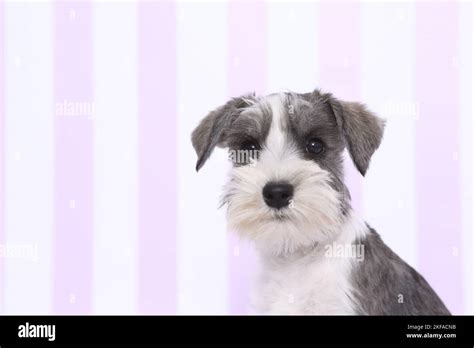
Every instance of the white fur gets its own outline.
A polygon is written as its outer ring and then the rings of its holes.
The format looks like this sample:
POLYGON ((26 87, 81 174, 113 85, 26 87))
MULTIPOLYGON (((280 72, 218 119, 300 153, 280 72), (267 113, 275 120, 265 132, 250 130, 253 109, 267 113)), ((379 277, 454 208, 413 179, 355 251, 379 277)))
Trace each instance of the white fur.
POLYGON ((286 112, 284 103, 285 97, 281 95, 273 95, 266 98, 263 102, 267 104, 267 108, 271 109, 272 117, 272 121, 269 133, 266 140, 265 149, 273 155, 275 160, 284 156, 285 152, 285 140, 283 115, 286 112))
MULTIPOLYGON (((253 294, 252 305, 254 312, 261 314, 355 314, 356 302, 353 295, 354 291, 350 285, 349 278, 352 267, 357 262, 353 255, 341 258, 335 257, 327 257, 323 245, 320 245, 307 251, 302 251, 286 256, 277 256, 261 255, 262 269, 253 294)), ((362 238, 366 230, 365 224, 352 215, 342 227, 333 243, 345 245, 351 244, 358 238, 362 238)))

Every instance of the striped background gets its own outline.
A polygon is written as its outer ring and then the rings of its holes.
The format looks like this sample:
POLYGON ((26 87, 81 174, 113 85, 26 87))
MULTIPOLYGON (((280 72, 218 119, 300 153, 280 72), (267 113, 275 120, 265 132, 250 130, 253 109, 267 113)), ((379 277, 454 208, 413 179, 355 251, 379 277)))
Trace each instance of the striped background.
POLYGON ((360 100, 388 120, 385 138, 364 181, 347 162, 348 179, 357 209, 381 233, 387 244, 423 274, 455 314, 474 313, 474 295, 472 207, 472 3, 462 2, 222 2, 68 2, 0 2, 0 312, 10 314, 94 313, 101 314, 201 313, 246 313, 247 295, 257 262, 251 246, 226 233, 225 211, 216 209, 228 166, 223 150, 218 151, 198 175, 194 169, 196 157, 190 143, 191 130, 208 111, 232 96, 254 90, 262 94, 290 89, 301 93, 320 87, 344 99, 360 100))

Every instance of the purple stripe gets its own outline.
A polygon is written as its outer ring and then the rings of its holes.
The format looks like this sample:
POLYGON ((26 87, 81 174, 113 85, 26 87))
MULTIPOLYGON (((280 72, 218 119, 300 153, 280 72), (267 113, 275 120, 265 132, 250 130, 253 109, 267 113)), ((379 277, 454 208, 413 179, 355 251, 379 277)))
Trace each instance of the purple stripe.
MULTIPOLYGON (((4 212, 5 182, 5 134, 6 136, 5 127, 5 82, 6 80, 5 71, 5 17, 4 2, 0 0, 0 244, 5 244, 5 216, 4 212)), ((5 258, 0 257, 0 313, 4 313, 4 290, 5 286, 4 267, 5 258)))
MULTIPOLYGON (((320 2, 319 7, 318 36, 319 45, 318 50, 320 78, 319 87, 325 91, 333 93, 336 97, 345 100, 360 101, 361 95, 360 26, 360 4, 355 2, 320 2)), ((353 207, 360 212, 362 208, 362 177, 350 160, 345 163, 346 182, 351 194, 353 207)))
POLYGON ((169 1, 162 2, 143 2, 139 4, 139 181, 139 238, 140 258, 139 281, 139 312, 147 314, 162 314, 175 313, 177 308, 177 177, 176 121, 177 117, 176 72, 176 3, 169 1))
MULTIPOLYGON (((91 304, 93 213, 93 122, 78 110, 73 110, 74 116, 66 116, 64 110, 55 113, 55 217, 54 240, 54 291, 53 310, 57 313, 91 313, 91 304)), ((91 3, 82 1, 66 2, 55 2, 55 73, 55 106, 65 103, 87 103, 91 106, 93 101, 92 31, 92 18, 91 3)))
MULTIPOLYGON (((265 88, 266 70, 266 6, 263 1, 249 2, 243 2, 231 1, 229 5, 229 89, 229 93, 231 97, 254 91, 258 93, 263 93, 265 88)), ((248 307, 248 294, 250 293, 251 275, 255 268, 256 258, 255 252, 251 245, 240 242, 234 234, 230 234, 229 239, 230 295, 230 312, 234 314, 245 313, 248 307)))
POLYGON ((458 4, 445 2, 417 3, 416 10, 416 93, 420 108, 420 116, 416 126, 416 169, 419 264, 420 270, 454 314, 463 314, 462 273, 462 237, 460 184, 459 141, 459 75, 454 63, 459 53, 458 4))

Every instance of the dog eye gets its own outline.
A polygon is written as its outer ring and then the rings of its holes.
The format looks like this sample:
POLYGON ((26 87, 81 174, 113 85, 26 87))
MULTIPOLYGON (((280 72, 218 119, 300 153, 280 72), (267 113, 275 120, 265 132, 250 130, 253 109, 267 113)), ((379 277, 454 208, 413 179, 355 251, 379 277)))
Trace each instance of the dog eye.
POLYGON ((240 150, 252 151, 259 150, 260 148, 260 147, 256 141, 249 140, 244 142, 240 145, 240 150))
POLYGON ((316 138, 309 138, 306 144, 306 150, 310 153, 318 155, 322 153, 323 153, 324 149, 325 149, 324 144, 320 139, 316 138))

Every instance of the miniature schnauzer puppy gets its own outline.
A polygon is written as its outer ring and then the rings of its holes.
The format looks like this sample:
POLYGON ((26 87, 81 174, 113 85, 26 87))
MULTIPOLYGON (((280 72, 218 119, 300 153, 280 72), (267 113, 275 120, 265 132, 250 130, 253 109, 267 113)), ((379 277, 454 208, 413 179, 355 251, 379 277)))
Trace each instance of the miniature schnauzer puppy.
POLYGON ((381 143, 385 123, 359 103, 342 101, 316 90, 307 94, 289 93, 274 94, 264 97, 246 95, 232 99, 206 116, 192 133, 192 143, 198 155, 197 170, 202 167, 216 146, 228 148, 234 161, 222 203, 227 206, 229 229, 254 242, 261 260, 262 267, 253 301, 254 311, 263 314, 354 314, 377 315, 448 315, 449 311, 425 279, 384 244, 378 233, 357 216, 351 207, 350 195, 344 182, 343 167, 343 150, 347 150, 359 172, 365 176, 372 155, 381 143), (236 154, 248 154, 246 161, 236 160, 236 154), (363 251, 363 258, 357 257, 353 250, 363 251))

